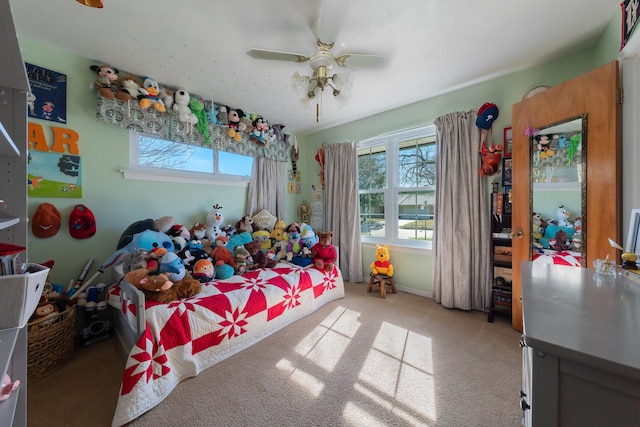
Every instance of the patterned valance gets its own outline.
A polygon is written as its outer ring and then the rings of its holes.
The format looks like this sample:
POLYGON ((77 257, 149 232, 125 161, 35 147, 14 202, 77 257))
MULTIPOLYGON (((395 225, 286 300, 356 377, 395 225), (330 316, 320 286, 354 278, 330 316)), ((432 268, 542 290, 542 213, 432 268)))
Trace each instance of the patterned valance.
POLYGON ((223 151, 255 157, 261 157, 281 161, 289 161, 289 143, 281 140, 270 141, 263 146, 249 139, 247 135, 243 133, 241 141, 237 141, 227 135, 227 128, 209 123, 209 129, 211 144, 206 143, 204 136, 200 133, 195 125, 190 126, 179 120, 173 112, 159 112, 152 108, 142 109, 137 102, 127 101, 123 102, 116 99, 108 99, 98 95, 97 110, 97 119, 116 125, 123 128, 177 142, 206 147, 210 146, 223 151))

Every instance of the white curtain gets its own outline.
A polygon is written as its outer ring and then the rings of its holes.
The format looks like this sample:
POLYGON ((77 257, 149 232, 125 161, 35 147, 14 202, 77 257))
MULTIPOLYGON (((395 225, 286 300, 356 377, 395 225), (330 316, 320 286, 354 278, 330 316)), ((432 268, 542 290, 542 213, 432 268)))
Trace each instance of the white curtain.
POLYGON ((333 231, 333 245, 339 247, 340 268, 345 280, 352 282, 363 282, 362 261, 362 254, 360 236, 360 219, 358 181, 357 142, 347 142, 327 145, 324 146, 325 163, 324 168, 325 177, 324 204, 325 208, 324 223, 325 231, 333 231))
POLYGON ((447 114, 436 119, 437 137, 435 240, 435 262, 433 288, 435 300, 446 307, 467 310, 486 310, 489 297, 491 276, 490 265, 490 224, 487 181, 480 174, 480 157, 481 131, 475 124, 477 112, 473 110, 468 112, 456 112, 447 114))
POLYGON ((278 219, 283 219, 285 215, 285 191, 286 187, 285 162, 260 157, 253 160, 252 173, 247 195, 247 203, 248 213, 253 215, 263 209, 267 210, 278 217, 278 219))

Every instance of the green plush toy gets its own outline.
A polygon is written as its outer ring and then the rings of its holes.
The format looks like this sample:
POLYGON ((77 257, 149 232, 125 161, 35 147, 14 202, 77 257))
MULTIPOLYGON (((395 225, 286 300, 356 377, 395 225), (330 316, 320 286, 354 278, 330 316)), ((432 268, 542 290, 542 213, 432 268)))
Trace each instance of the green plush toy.
POLYGON ((191 98, 189 102, 189 107, 191 111, 197 119, 197 129, 203 136, 207 145, 211 145, 211 141, 209 129, 209 122, 205 108, 205 104, 202 100, 195 98, 191 98))

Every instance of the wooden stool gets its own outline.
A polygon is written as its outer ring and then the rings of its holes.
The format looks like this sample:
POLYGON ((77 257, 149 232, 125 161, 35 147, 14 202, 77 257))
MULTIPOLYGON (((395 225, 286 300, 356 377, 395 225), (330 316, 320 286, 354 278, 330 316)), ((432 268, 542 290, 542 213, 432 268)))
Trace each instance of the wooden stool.
POLYGON ((370 279, 367 291, 371 292, 374 285, 380 288, 380 293, 382 298, 386 298, 386 286, 390 286, 392 293, 396 294, 397 292, 394 281, 393 277, 388 276, 384 275, 374 275, 372 272, 370 275, 370 279))

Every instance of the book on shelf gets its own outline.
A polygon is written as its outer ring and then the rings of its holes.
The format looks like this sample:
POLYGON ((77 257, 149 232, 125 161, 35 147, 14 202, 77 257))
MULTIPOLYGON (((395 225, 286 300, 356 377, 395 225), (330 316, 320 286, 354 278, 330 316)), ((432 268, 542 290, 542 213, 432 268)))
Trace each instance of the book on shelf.
POLYGON ((20 262, 20 257, 26 250, 26 248, 21 246, 5 243, 0 243, 0 275, 11 275, 20 273, 18 266, 19 266, 20 262))

